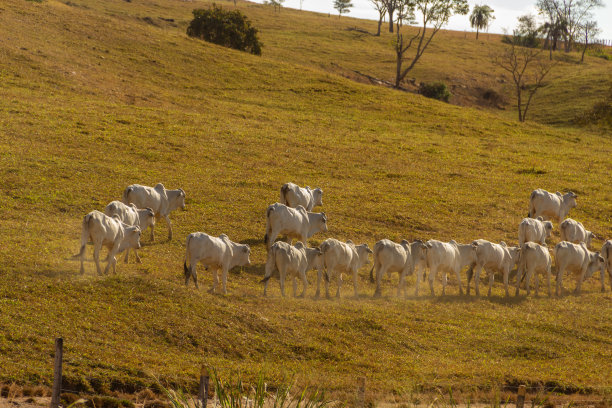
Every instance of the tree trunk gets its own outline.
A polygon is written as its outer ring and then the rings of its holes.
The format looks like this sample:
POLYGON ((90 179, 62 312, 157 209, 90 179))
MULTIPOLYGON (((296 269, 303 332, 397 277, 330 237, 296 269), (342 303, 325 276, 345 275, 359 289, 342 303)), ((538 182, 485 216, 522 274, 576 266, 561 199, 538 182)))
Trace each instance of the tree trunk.
POLYGON ((393 15, 393 10, 388 10, 389 20, 389 32, 392 33, 394 32, 393 15))
POLYGON ((381 29, 383 17, 382 14, 379 18, 377 30, 376 36, 380 36, 381 32, 381 29))
POLYGON ((588 29, 586 29, 585 32, 585 41, 584 46, 581 57, 581 63, 585 62, 584 61, 584 59, 585 53, 588 47, 588 29))
POLYGON ((479 27, 477 26, 476 40, 477 38, 478 40, 479 34, 479 27))
POLYGON ((524 122, 524 119, 522 109, 521 90, 520 85, 517 85, 517 104, 518 110, 519 122, 524 122))

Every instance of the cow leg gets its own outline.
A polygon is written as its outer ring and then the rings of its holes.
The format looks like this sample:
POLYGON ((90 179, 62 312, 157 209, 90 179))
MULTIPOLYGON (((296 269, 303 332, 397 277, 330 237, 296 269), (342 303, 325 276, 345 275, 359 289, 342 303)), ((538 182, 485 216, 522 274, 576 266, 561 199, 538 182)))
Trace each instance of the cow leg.
POLYGON ((128 248, 127 247, 126 252, 124 259, 124 263, 128 263, 128 258, 130 250, 130 248, 128 248))
POLYGON ((510 268, 506 268, 503 272, 503 279, 505 291, 505 296, 508 297, 509 297, 509 278, 510 268))
POLYGON ((479 287, 480 279, 480 275, 482 272, 483 267, 481 265, 477 265, 475 270, 474 273, 475 297, 476 296, 480 296, 479 287))
POLYGON ((586 266, 582 268, 581 273, 574 292, 577 295, 581 293, 581 286, 583 281, 584 281, 586 274, 588 265, 586 265, 586 266))
POLYGON ((308 282, 307 278, 306 273, 307 272, 303 271, 301 272, 301 276, 303 284, 303 289, 300 295, 301 298, 304 298, 308 287, 308 282))
MULTIPOLYGON (((155 237, 154 233, 154 229, 155 225, 150 225, 151 231, 150 237, 152 242, 154 242, 155 237)), ((157 214, 156 219, 156 221, 158 221, 159 220, 159 216, 157 214)))
POLYGON ((227 283, 228 269, 227 267, 223 267, 222 270, 222 276, 223 294, 226 295, 227 295, 227 283))
POLYGON ((459 294, 462 295, 463 295, 463 290, 461 282, 460 269, 456 269, 455 272, 457 278, 457 282, 459 287, 459 294))
POLYGON ((94 243, 94 260, 96 265, 97 273, 98 275, 102 275, 100 264, 100 252, 102 245, 101 243, 94 243))
POLYGON ((407 273, 406 269, 404 267, 400 273, 398 287, 397 292, 397 296, 400 297, 402 291, 403 289, 404 297, 408 296, 406 294, 406 288, 405 277, 407 273))
POLYGON ((443 296, 447 293, 445 293, 445 289, 447 285, 448 281, 448 274, 445 270, 445 272, 443 272, 442 279, 443 289, 442 294, 443 296))
POLYGON ((558 269, 557 273, 556 286, 556 294, 559 298, 561 296, 562 288, 562 282, 563 278, 564 268, 558 266, 557 269, 558 269))
MULTIPOLYGON (((609 264, 607 267, 607 268, 611 290, 612 290, 612 268, 609 264)), ((605 285, 604 287, 604 292, 605 290, 605 285)))
POLYGON ((492 271, 487 271, 487 272, 489 275, 489 284, 487 296, 490 297, 492 292, 492 288, 494 281, 494 272, 492 271))
POLYGON ((548 296, 550 297, 552 296, 551 287, 551 268, 549 264, 547 267, 547 280, 548 296))
POLYGON ((382 278, 386 272, 386 268, 382 265, 379 263, 375 266, 379 266, 376 269, 376 287, 374 295, 374 297, 380 297, 382 293, 381 290, 382 278))
POLYGON ((217 286, 219 281, 218 276, 218 269, 215 265, 214 267, 211 267, 212 273, 213 271, 213 284, 211 288, 208 292, 211 293, 215 293, 216 289, 217 286))
MULTIPOLYGON (((526 293, 528 297, 530 294, 530 288, 531 280, 534 274, 534 270, 532 268, 528 268, 526 275, 526 293)), ((535 274, 536 288, 536 295, 537 297, 537 293, 538 289, 537 290, 538 280, 537 273, 535 274)))
POLYGON ((294 275, 293 278, 293 297, 295 298, 297 294, 297 275, 294 275))
POLYGON ((320 284, 322 276, 322 272, 318 267, 317 269, 317 287, 315 295, 315 297, 317 300, 320 296, 320 284))
POLYGON ((169 215, 165 215, 164 217, 165 219, 169 230, 168 235, 168 239, 169 241, 172 240, 172 235, 173 237, 172 230, 172 226, 171 222, 169 218, 169 215))
POLYGON ((268 234, 268 238, 267 249, 269 251, 272 245, 275 241, 278 236, 278 233, 273 230, 270 230, 272 231, 268 234))
POLYGON ((279 274, 280 288, 282 297, 285 297, 285 285, 286 271, 282 268, 280 269, 279 270, 279 274))
POLYGON ((418 297, 419 289, 420 284, 421 282, 423 271, 421 267, 422 266, 416 266, 416 274, 417 276, 415 290, 415 297, 418 297))
MULTIPOLYGON (((520 285, 522 276, 524 271, 521 267, 517 267, 516 284, 515 297, 519 295, 520 291, 520 285)), ((529 285, 527 282, 527 293, 529 293, 529 285)), ((527 279, 526 277, 528 283, 529 280, 529 276, 527 273, 527 279)))
POLYGON ((434 280, 438 272, 438 268, 437 266, 435 267, 430 269, 430 271, 428 279, 430 290, 431 296, 434 296, 435 294, 434 287, 433 282, 434 284, 434 280))
POLYGON ((337 287, 336 298, 339 299, 340 299, 340 294, 341 288, 343 281, 342 277, 342 273, 339 272, 337 276, 338 276, 337 283, 337 287))
MULTIPOLYGON (((537 271, 534 272, 535 288, 535 296, 538 297, 539 295, 539 277, 537 271)), ((528 292, 529 294, 529 290, 528 288, 528 292)))

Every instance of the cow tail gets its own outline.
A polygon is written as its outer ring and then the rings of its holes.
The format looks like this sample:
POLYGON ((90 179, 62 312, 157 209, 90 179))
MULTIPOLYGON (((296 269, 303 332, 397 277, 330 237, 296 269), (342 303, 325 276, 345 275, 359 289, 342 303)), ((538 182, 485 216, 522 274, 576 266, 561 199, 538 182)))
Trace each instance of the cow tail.
POLYGON ((91 218, 91 214, 87 214, 83 219, 82 224, 81 240, 81 244, 79 253, 74 257, 77 258, 82 258, 84 255, 86 249, 86 245, 89 240, 89 223, 91 218))
POLYGON ((268 281, 269 280, 276 269, 276 259, 275 248, 277 247, 273 246, 269 252, 267 257, 267 261, 265 267, 265 273, 264 277, 260 282, 260 283, 264 283, 268 281))
POLYGON ((123 193, 122 198, 122 202, 127 205, 129 205, 129 195, 133 189, 130 185, 128 188, 127 186, 123 193))
POLYGON ((375 282, 373 273, 375 266, 375 262, 370 271, 369 278, 370 276, 370 282, 373 283, 375 282))
POLYGON ((535 197, 535 191, 533 191, 530 196, 529 210, 528 214, 528 218, 534 218, 535 216, 535 210, 534 206, 533 201, 535 197))
POLYGON ((186 242, 186 251, 184 263, 184 272, 186 277, 190 275, 191 273, 191 268, 190 249, 190 245, 189 247, 190 240, 192 236, 190 233, 187 237, 186 242), (187 265, 189 262, 189 268, 187 265))
POLYGON ((270 215, 274 210, 274 206, 269 206, 266 212, 266 232, 264 237, 264 241, 265 245, 268 245, 270 228, 270 215))

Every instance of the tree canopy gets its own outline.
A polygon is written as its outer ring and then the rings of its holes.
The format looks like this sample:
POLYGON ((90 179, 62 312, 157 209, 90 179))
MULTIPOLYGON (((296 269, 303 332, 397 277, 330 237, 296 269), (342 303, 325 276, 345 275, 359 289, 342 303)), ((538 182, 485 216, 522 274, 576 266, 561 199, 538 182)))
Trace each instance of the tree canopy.
POLYGON ((476 37, 478 39, 479 29, 486 29, 495 18, 493 15, 494 10, 487 5, 475 5, 471 14, 469 18, 471 26, 477 30, 476 37))

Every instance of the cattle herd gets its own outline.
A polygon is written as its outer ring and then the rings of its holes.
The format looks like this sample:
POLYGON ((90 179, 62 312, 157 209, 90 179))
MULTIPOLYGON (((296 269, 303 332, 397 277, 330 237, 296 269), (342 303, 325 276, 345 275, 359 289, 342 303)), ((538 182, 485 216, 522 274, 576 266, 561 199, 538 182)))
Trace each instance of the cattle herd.
MULTIPOLYGON (((490 297, 495 273, 501 273, 507 297, 509 296, 509 272, 517 265, 515 296, 519 294, 520 283, 525 279, 526 293, 530 294, 531 279, 535 277, 535 293, 538 294, 539 284, 538 274, 546 274, 548 295, 552 296, 551 287, 552 259, 546 241, 553 229, 552 219, 559 222, 561 241, 552 250, 556 266, 556 295, 560 297, 564 272, 576 273, 578 277, 575 293, 580 293, 582 282, 599 270, 602 291, 606 290, 603 281, 607 270, 612 284, 612 240, 606 241, 599 252, 589 250, 595 234, 586 230, 582 224, 567 217, 570 210, 576 206, 576 196, 573 192, 553 194, 541 189, 534 190, 530 196, 528 217, 522 220, 518 227, 518 246, 514 247, 478 239, 469 244, 433 240, 395 243, 387 239, 379 240, 371 250, 367 244, 357 245, 350 241, 344 242, 331 238, 327 239, 316 248, 307 248, 307 240, 317 233, 327 231, 327 217, 325 213, 312 212, 313 207, 322 206, 322 189, 302 188, 289 182, 281 187, 280 202, 270 205, 266 212, 266 228, 264 240, 267 251, 267 260, 263 279, 265 296, 269 279, 275 272, 279 273, 281 293, 285 296, 285 279, 293 278, 293 296, 297 294, 298 278, 303 282, 301 297, 305 295, 308 286, 307 271, 317 269, 317 284, 316 297, 320 297, 320 282, 324 280, 326 296, 329 297, 329 281, 334 278, 337 282, 336 297, 340 297, 343 273, 352 273, 355 297, 358 295, 358 270, 369 262, 369 255, 373 253, 373 266, 370 271, 370 279, 376 282, 375 297, 381 295, 382 278, 386 273, 399 272, 398 296, 406 295, 406 276, 416 272, 416 297, 427 268, 429 288, 433 296, 436 276, 441 273, 443 295, 446 290, 448 273, 455 274, 462 295, 461 271, 467 267, 467 295, 473 278, 475 293, 479 295, 480 276, 483 269, 488 273, 488 293, 490 297), (280 234, 286 236, 288 242, 275 241, 280 234), (299 242, 291 246, 293 238, 299 242)), ((134 250, 138 263, 141 232, 151 227, 151 240, 154 240, 155 221, 161 217, 165 218, 172 240, 172 226, 168 216, 174 209, 185 207, 185 193, 182 189, 168 190, 161 184, 151 187, 136 185, 127 186, 123 193, 122 200, 109 203, 103 212, 93 211, 85 216, 82 223, 81 246, 78 256, 81 262, 80 273, 84 272, 83 262, 87 243, 91 241, 94 247, 94 259, 98 274, 101 274, 99 254, 102 245, 109 249, 105 274, 116 269, 116 255, 124 251, 127 263, 130 248, 134 250)), ((209 292, 215 292, 218 284, 218 270, 222 270, 222 291, 227 294, 227 274, 232 267, 250 265, 250 246, 231 241, 226 234, 214 238, 200 231, 187 235, 184 265, 185 285, 192 278, 198 288, 196 265, 200 263, 213 272, 213 285, 209 292)))

